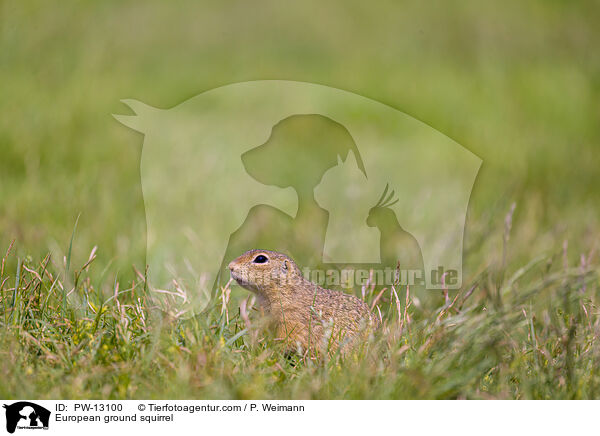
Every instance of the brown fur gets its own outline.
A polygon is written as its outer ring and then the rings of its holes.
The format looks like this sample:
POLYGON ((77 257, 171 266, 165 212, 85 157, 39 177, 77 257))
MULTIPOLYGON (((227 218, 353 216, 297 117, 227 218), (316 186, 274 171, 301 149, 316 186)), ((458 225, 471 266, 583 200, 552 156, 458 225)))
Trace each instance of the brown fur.
POLYGON ((256 294, 259 302, 269 317, 274 321, 278 337, 286 341, 289 351, 333 352, 341 348, 342 353, 351 348, 361 338, 366 338, 370 329, 378 327, 378 320, 371 314, 367 305, 357 297, 341 292, 323 288, 305 279, 299 268, 291 258, 281 253, 265 250, 250 250, 232 261, 229 265, 232 277, 244 288, 256 294), (267 263, 256 263, 255 260, 260 254, 268 258, 267 263))

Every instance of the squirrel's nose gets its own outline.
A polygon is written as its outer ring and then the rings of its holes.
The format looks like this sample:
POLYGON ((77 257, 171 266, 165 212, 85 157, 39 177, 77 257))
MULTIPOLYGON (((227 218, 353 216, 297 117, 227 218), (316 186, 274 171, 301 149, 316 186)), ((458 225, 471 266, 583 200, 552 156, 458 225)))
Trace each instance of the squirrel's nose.
POLYGON ((229 263, 228 266, 229 270, 232 271, 233 271, 234 267, 234 265, 233 261, 229 263))

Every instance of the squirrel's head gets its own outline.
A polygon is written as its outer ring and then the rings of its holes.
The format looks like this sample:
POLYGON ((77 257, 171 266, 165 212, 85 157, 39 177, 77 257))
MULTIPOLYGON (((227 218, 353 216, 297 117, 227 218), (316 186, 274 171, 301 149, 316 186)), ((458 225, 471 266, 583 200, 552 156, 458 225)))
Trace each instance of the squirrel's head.
POLYGON ((266 296, 275 291, 298 280, 301 274, 299 268, 291 258, 281 253, 273 251, 255 249, 245 253, 230 262, 228 266, 230 270, 232 278, 241 286, 253 292, 266 296))

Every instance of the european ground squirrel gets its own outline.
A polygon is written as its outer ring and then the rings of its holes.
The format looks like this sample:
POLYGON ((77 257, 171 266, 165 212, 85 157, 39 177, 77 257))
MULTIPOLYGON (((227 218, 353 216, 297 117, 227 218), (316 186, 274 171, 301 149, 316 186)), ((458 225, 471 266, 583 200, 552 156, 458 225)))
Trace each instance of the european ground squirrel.
POLYGON ((291 258, 278 252, 265 250, 250 250, 229 263, 232 278, 241 286, 257 295, 258 301, 275 325, 277 336, 288 343, 288 351, 304 353, 308 350, 319 353, 341 351, 346 352, 361 339, 365 339, 372 330, 377 328, 379 320, 373 316, 365 303, 354 296, 338 291, 323 288, 304 278, 300 269, 291 258))

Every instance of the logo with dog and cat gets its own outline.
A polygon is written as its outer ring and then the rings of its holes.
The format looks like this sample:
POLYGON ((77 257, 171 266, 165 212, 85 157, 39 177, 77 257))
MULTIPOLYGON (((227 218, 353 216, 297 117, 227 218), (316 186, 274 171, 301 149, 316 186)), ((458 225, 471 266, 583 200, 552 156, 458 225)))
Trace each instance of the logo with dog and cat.
POLYGON ((360 285, 366 275, 383 285, 388 280, 422 289, 458 289, 462 284, 462 260, 464 229, 471 192, 482 162, 479 157, 430 126, 388 105, 342 90, 310 83, 286 81, 255 81, 229 85, 202 93, 170 109, 159 109, 135 100, 122 100, 135 114, 114 116, 119 122, 144 135, 140 169, 147 224, 147 260, 150 285, 185 303, 203 305, 209 301, 212 290, 228 281, 227 263, 247 250, 258 248, 285 252, 307 270, 353 274, 353 285, 360 285))
POLYGON ((17 430, 37 430, 42 429, 47 430, 49 427, 49 423, 51 412, 45 408, 35 403, 25 401, 21 401, 8 405, 4 405, 6 420, 6 428, 7 432, 12 434, 17 430))

